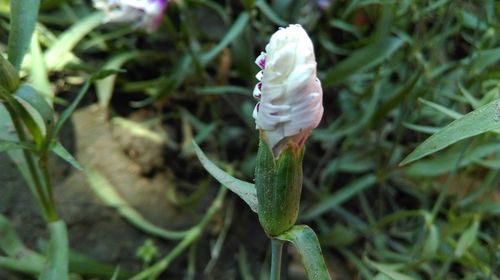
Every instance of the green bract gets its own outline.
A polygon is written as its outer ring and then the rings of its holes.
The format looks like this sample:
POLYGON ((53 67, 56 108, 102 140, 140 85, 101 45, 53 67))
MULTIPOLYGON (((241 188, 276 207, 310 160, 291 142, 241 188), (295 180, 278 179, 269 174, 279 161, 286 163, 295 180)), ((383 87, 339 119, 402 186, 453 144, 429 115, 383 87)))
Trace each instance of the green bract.
POLYGON ((302 146, 297 150, 294 145, 287 145, 278 158, 275 158, 272 151, 264 140, 262 132, 261 134, 256 163, 255 186, 257 191, 259 220, 265 232, 270 236, 275 236, 280 234, 294 226, 298 215, 303 178, 302 169, 302 161, 304 153, 304 147, 302 146))
POLYGON ((7 90, 7 91, 11 93, 15 91, 19 86, 20 84, 20 80, 16 70, 12 65, 10 62, 8 62, 0 53, 0 86, 7 90))

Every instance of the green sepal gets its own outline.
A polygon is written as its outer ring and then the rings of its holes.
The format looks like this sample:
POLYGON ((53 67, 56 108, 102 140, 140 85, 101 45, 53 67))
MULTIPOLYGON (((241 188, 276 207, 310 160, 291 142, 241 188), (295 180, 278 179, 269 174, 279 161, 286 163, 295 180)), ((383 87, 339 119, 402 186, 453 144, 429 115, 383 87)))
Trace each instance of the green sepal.
POLYGON ((18 88, 20 84, 20 80, 16 70, 13 65, 0 54, 0 86, 1 86, 9 92, 12 93, 18 88))
POLYGON ((270 236, 275 236, 280 234, 294 226, 297 219, 300 202, 303 178, 302 169, 302 161, 304 153, 304 148, 295 149, 293 145, 289 145, 282 151, 276 160, 274 154, 263 138, 265 137, 261 134, 256 164, 255 186, 257 191, 259 220, 265 232, 270 236))

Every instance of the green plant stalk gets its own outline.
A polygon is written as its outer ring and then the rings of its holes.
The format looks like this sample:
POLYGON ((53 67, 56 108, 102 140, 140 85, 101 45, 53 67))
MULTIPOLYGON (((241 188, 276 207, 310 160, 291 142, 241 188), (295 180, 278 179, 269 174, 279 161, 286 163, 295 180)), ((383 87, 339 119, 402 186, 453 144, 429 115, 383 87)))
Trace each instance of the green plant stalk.
POLYGON ((282 252, 283 246, 283 242, 279 240, 275 239, 271 239, 271 260, 270 279, 273 280, 280 280, 281 264, 282 252))
POLYGON ((191 228, 181 242, 167 255, 162 259, 147 269, 141 272, 130 279, 131 280, 154 279, 166 269, 167 269, 171 262, 185 250, 194 242, 199 238, 207 224, 212 219, 215 214, 222 206, 225 195, 227 192, 227 188, 220 188, 216 198, 215 198, 205 215, 199 223, 191 228))
MULTIPOLYGON (((53 204, 51 204, 51 200, 48 198, 41 180, 40 175, 39 169, 38 169, 34 159, 33 154, 25 149, 23 149, 22 152, 28 167, 28 169, 35 185, 35 189, 32 191, 39 202, 42 209, 42 213, 44 218, 47 223, 58 220, 58 217, 53 204)), ((12 97, 6 92, 2 89, 0 89, 0 96, 5 100, 4 104, 10 116, 17 134, 19 140, 23 143, 27 142, 27 137, 24 131, 22 124, 19 119, 17 111, 13 103, 12 97)))
POLYGON ((46 262, 43 270, 39 277, 39 280, 47 280, 58 279, 63 280, 68 279, 69 254, 69 250, 67 230, 65 223, 61 220, 57 220, 57 221, 49 223, 48 227, 50 235, 50 241, 48 245, 48 253, 46 262))

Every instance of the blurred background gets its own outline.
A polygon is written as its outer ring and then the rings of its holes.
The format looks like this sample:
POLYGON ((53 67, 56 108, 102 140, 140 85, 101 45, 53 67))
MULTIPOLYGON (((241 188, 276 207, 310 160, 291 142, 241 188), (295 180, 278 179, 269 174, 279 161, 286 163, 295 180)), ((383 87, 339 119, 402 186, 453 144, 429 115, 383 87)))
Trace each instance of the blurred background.
MULTIPOLYGON (((159 279, 266 279, 270 254, 269 243, 258 222, 257 216, 233 193, 217 195, 221 186, 204 170, 194 154, 191 140, 196 141, 212 161, 242 180, 252 182, 258 142, 252 112, 256 102, 251 95, 259 68, 253 63, 278 27, 298 22, 307 30, 315 46, 319 77, 323 84, 325 112, 321 123, 308 140, 304 164, 304 183, 299 223, 311 226, 317 233, 333 279, 500 279, 500 192, 500 143, 498 133, 493 132, 463 140, 440 152, 400 168, 399 163, 420 143, 456 118, 500 97, 500 2, 491 0, 403 0, 231 1, 185 0, 169 1, 161 25, 152 33, 138 28, 132 23, 102 23, 90 0, 44 0, 42 4, 31 48, 23 64, 23 77, 54 102, 59 112, 75 99, 83 83, 99 69, 120 69, 119 73, 93 83, 59 138, 86 171, 80 171, 54 156, 51 163, 59 212, 68 225, 71 249, 108 265, 97 266, 94 276, 74 275, 74 279, 110 279, 117 264, 124 271, 139 272, 166 256, 171 256, 159 279), (200 234, 179 246, 185 229, 200 228, 200 234), (174 237, 158 229, 182 231, 174 237)), ((0 154, 0 212, 8 217, 27 246, 41 251, 47 236, 44 223, 22 177, 5 154, 0 154)), ((289 245, 284 252, 283 279, 306 279, 298 253, 289 245)), ((0 51, 5 52, 9 31, 8 0, 0 3, 0 51)), ((0 262, 0 279, 32 279, 5 268, 0 262)))

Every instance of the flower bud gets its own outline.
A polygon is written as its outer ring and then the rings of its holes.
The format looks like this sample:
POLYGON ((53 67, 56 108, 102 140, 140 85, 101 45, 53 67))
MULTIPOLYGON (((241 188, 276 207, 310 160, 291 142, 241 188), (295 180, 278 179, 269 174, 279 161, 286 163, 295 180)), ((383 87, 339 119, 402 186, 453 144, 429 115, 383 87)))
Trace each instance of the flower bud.
POLYGON ((150 32, 155 31, 160 24, 164 14, 167 4, 167 0, 94 0, 94 7, 104 12, 105 14, 104 22, 114 22, 121 23, 125 22, 132 23, 136 23, 137 27, 143 28, 150 32))
POLYGON ((20 84, 20 80, 16 70, 11 63, 7 60, 0 54, 0 87, 2 87, 11 93, 15 92, 17 88, 18 88, 20 84))
POLYGON ((312 129, 318 125, 323 113, 321 84, 316 76, 316 64, 312 42, 303 28, 299 25, 291 25, 286 28, 278 30, 271 38, 265 52, 261 53, 255 63, 262 69, 256 76, 260 82, 255 86, 253 94, 256 99, 260 100, 254 111, 256 126, 260 131, 260 140, 256 163, 255 187, 257 192, 259 221, 266 233, 270 236, 276 236, 291 228, 295 224, 298 214, 303 180, 302 167, 302 161, 304 153, 304 144, 312 129))
POLYGON ((288 144, 293 144, 298 151, 307 139, 312 129, 318 125, 323 113, 321 84, 316 75, 316 64, 313 45, 308 35, 300 25, 296 24, 286 28, 282 28, 272 35, 269 43, 266 47, 266 52, 261 53, 255 63, 262 69, 256 76, 259 81, 254 90, 254 97, 260 101, 255 107, 253 115, 256 121, 256 126, 266 137, 266 141, 276 158, 288 144))

